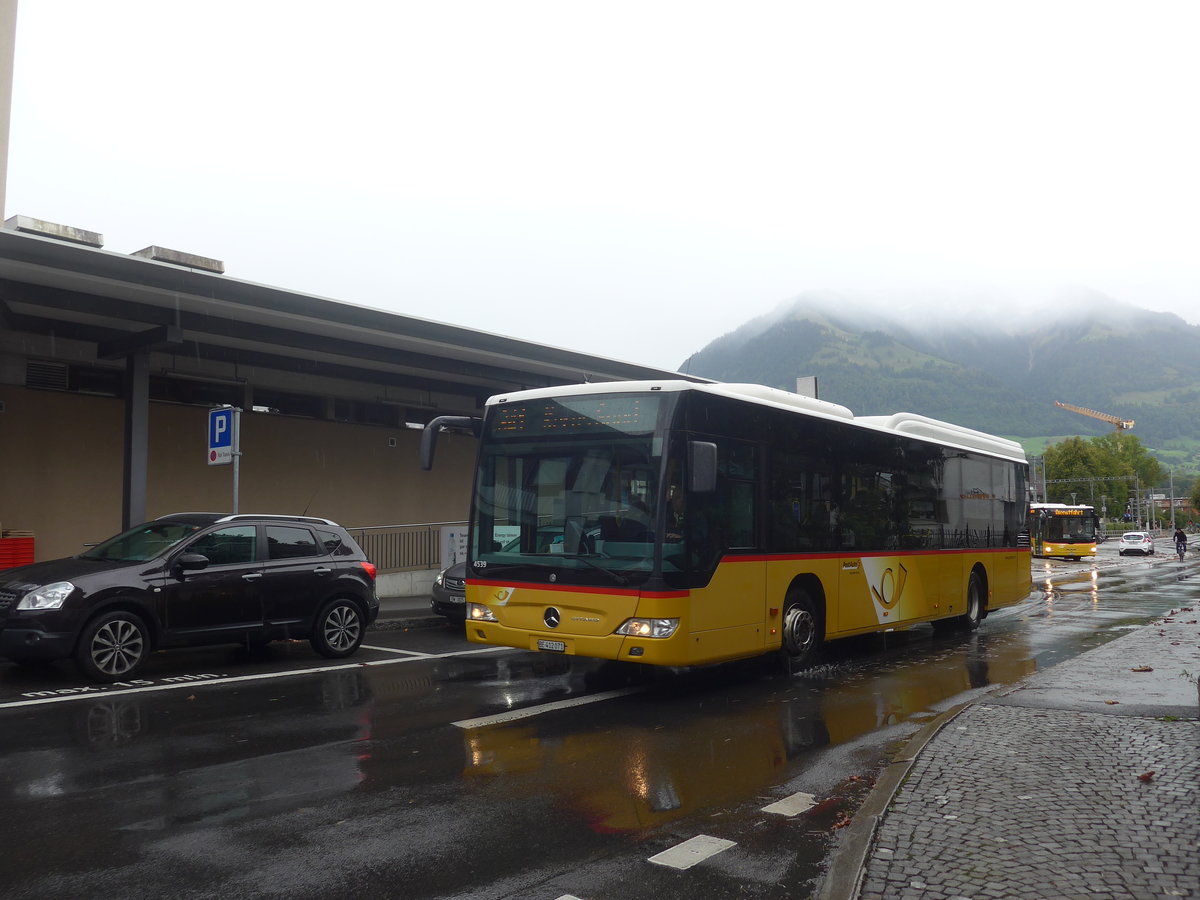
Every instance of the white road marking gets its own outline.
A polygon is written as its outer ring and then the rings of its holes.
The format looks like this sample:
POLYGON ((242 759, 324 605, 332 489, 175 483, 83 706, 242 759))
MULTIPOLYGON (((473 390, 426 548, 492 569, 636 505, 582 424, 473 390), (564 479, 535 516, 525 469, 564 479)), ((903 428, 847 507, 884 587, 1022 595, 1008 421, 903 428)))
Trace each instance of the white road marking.
POLYGON ((564 700, 520 709, 492 716, 457 721, 452 724, 463 729, 486 727, 491 725, 502 724, 559 710, 617 698, 642 692, 645 688, 629 688, 600 693, 570 700, 564 700))
POLYGON ((421 654, 399 659, 391 659, 368 661, 361 664, 368 667, 390 665, 398 663, 459 657, 471 655, 476 655, 509 651, 513 648, 501 647, 487 647, 479 649, 433 654, 421 654))
POLYGON ((408 650, 370 645, 362 644, 361 649, 371 650, 386 653, 402 654, 417 657, 427 657, 431 655, 429 654, 417 651, 412 651, 408 650))
POLYGON ((813 795, 802 792, 798 792, 790 796, 762 808, 763 812, 779 814, 789 817, 798 815, 816 806, 816 799, 813 795))
POLYGON ((324 666, 305 669, 237 676, 220 676, 211 678, 197 677, 187 680, 112 690, 100 685, 92 686, 76 689, 77 693, 66 694, 49 697, 37 697, 14 701, 0 702, 0 709, 79 700, 185 688, 193 689, 201 685, 224 685, 233 683, 281 678, 304 674, 322 673, 356 668, 361 667, 361 663, 324 666))
MULTIPOLYGON (((225 685, 234 683, 274 679, 377 666, 506 651, 512 648, 486 647, 481 649, 434 654, 419 654, 400 658, 284 670, 238 676, 224 676, 191 675, 167 676, 162 683, 116 688, 105 684, 86 685, 76 688, 62 689, 70 692, 49 696, 38 696, 0 702, 0 710, 102 697, 124 696, 132 694, 197 687, 203 685, 225 685)), ((370 647, 366 649, 383 650, 388 649, 370 647)), ((29 691, 34 694, 50 692, 29 691)))
POLYGON ((682 870, 687 869, 731 847, 736 846, 736 842, 704 835, 699 835, 649 858, 649 862, 682 870))

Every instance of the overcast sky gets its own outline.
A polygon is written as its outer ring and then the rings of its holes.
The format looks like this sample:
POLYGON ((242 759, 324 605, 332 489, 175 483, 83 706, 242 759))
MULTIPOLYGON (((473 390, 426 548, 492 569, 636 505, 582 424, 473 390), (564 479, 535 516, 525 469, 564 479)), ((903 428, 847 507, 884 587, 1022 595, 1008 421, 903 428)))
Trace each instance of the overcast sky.
POLYGON ((102 232, 107 250, 131 253, 151 244, 222 259, 228 276, 670 369, 720 335, 806 291, 838 291, 914 303, 986 296, 1001 309, 1033 304, 1050 310, 1063 287, 1085 286, 1136 306, 1170 310, 1200 324, 1200 3, 1186 2, 845 2, 597 2, 284 0, 20 0, 6 217, 19 214, 102 232))

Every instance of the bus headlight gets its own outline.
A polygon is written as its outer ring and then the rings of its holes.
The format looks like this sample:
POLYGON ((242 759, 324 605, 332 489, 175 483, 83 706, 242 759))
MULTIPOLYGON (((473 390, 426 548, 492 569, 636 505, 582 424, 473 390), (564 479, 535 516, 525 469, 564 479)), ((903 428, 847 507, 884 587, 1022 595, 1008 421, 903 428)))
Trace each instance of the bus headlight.
POLYGON ((656 638, 661 639, 671 637, 678 628, 680 620, 676 618, 632 618, 627 620, 614 631, 618 634, 642 638, 656 638))
POLYGON ((467 603, 467 619, 472 621, 493 622, 499 621, 487 606, 476 603, 467 603))

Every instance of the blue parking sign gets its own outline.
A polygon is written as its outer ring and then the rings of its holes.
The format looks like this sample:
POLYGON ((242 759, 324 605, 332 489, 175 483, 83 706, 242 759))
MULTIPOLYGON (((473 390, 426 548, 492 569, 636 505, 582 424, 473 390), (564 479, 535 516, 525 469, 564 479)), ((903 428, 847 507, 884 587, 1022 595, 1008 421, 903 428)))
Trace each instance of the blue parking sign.
POLYGON ((208 430, 208 465, 224 465, 229 464, 233 461, 234 413, 234 407, 223 407, 210 410, 208 430))

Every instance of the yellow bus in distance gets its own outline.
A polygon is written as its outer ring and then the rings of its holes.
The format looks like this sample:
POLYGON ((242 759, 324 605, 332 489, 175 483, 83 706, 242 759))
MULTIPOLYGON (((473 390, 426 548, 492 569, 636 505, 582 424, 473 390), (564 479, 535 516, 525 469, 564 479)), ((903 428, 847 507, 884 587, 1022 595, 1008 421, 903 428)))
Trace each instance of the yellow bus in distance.
POLYGON ((487 400, 483 419, 442 416, 425 427, 421 465, 431 467, 437 435, 444 427, 470 427, 480 438, 470 519, 466 632, 470 641, 535 651, 671 666, 695 666, 777 652, 793 667, 812 664, 824 640, 926 624, 973 630, 990 611, 1021 601, 1030 591, 1029 547, 1018 546, 1026 514, 1027 463, 1020 444, 907 412, 885 417, 857 417, 846 407, 758 385, 697 383, 682 381, 589 383, 517 392, 487 400))
POLYGON ((1077 560, 1084 556, 1095 556, 1097 551, 1097 536, 1099 520, 1094 508, 1089 505, 1068 505, 1060 503, 1033 503, 1029 505, 1028 528, 1032 556, 1042 558, 1067 558, 1077 560))

